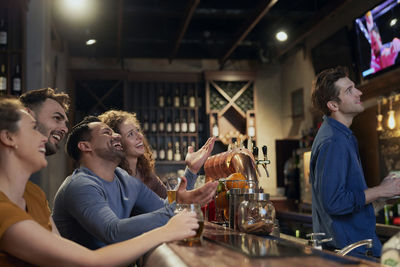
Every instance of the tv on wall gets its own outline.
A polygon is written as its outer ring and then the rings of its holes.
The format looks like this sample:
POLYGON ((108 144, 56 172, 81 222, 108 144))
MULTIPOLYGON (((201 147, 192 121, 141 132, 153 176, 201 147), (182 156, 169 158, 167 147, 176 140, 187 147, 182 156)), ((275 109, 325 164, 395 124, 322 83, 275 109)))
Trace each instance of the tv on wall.
POLYGON ((384 1, 355 20, 355 28, 357 43, 358 68, 361 72, 362 77, 367 78, 372 77, 389 69, 392 69, 400 66, 400 0, 387 0, 384 1))

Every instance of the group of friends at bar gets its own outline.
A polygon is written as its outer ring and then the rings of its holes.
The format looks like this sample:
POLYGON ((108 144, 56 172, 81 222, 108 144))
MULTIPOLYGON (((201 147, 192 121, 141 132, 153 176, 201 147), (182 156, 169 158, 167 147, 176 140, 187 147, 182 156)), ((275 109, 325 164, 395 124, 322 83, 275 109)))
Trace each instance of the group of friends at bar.
MULTIPOLYGON (((63 93, 56 93, 52 88, 30 90, 17 99, 0 98, 0 266, 13 266, 24 263, 43 266, 71 266, 78 265, 95 266, 128 265, 151 249, 164 242, 180 240, 194 235, 199 226, 194 213, 184 211, 174 215, 176 203, 193 203, 206 204, 214 198, 218 182, 209 182, 198 188, 193 189, 199 170, 212 152, 215 138, 210 138, 197 152, 190 146, 185 161, 187 165, 177 195, 176 202, 169 203, 166 197, 166 188, 155 172, 151 149, 141 129, 135 113, 117 110, 110 110, 98 116, 88 116, 69 130, 67 126, 68 121, 69 97, 63 93), (51 212, 44 192, 29 180, 32 174, 47 166, 46 157, 57 153, 60 142, 66 137, 65 151, 76 163, 78 167, 61 185, 55 197, 51 212)), ((331 242, 323 244, 326 249, 340 249, 349 244, 368 238, 373 238, 373 256, 380 257, 381 245, 375 231, 376 221, 372 204, 376 200, 400 195, 400 179, 388 175, 377 187, 368 188, 365 181, 356 139, 349 127, 355 116, 364 110, 361 99, 362 93, 349 78, 345 69, 338 67, 323 71, 314 79, 312 91, 312 104, 324 114, 324 120, 313 143, 310 166, 310 182, 312 186, 312 207, 313 231, 326 233, 325 237, 333 237, 331 242)), ((354 251, 354 255, 365 252, 365 248, 361 247, 354 251)))

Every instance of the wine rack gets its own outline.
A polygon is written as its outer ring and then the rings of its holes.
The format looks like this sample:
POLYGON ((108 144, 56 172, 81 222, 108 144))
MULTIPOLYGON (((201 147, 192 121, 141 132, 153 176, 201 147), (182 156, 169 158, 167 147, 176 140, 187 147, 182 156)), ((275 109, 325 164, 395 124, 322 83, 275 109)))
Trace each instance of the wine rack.
POLYGON ((255 131, 255 106, 254 95, 255 89, 254 84, 255 78, 255 74, 251 72, 233 71, 215 71, 205 73, 206 83, 206 110, 209 117, 209 129, 214 135, 218 134, 218 139, 227 145, 230 141, 231 137, 248 138, 249 136, 256 140, 255 131))
POLYGON ((205 142, 206 136, 204 124, 205 124, 204 97, 204 84, 200 82, 142 82, 132 81, 128 86, 133 89, 127 91, 127 97, 132 100, 128 105, 127 109, 136 113, 141 124, 142 129, 147 138, 150 145, 153 149, 153 155, 156 159, 158 164, 167 164, 172 163, 183 164, 187 151, 187 147, 190 145, 197 149, 205 142))
POLYGON ((11 95, 9 94, 18 95, 25 91, 25 73, 26 37, 25 39, 26 31, 26 21, 27 1, 23 0, 15 0, 13 1, 1 1, 0 4, 0 95, 11 95))

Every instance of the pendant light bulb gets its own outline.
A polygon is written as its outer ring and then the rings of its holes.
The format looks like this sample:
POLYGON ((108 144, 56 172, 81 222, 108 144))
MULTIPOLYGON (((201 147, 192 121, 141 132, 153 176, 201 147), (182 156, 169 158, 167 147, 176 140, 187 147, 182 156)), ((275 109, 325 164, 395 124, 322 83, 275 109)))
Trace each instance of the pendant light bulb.
POLYGON ((389 116, 388 121, 388 128, 392 130, 396 127, 395 117, 395 113, 394 110, 389 110, 388 113, 389 116))

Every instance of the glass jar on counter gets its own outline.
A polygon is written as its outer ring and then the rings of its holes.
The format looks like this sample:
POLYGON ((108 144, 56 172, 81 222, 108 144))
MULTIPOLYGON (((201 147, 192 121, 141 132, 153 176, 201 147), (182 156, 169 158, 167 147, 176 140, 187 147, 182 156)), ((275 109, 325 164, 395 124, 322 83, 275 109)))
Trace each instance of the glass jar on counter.
POLYGON ((240 231, 253 234, 257 234, 266 235, 271 233, 274 227, 275 219, 275 209, 269 199, 269 194, 261 193, 255 193, 250 195, 248 199, 241 202, 238 209, 238 227, 240 231))

